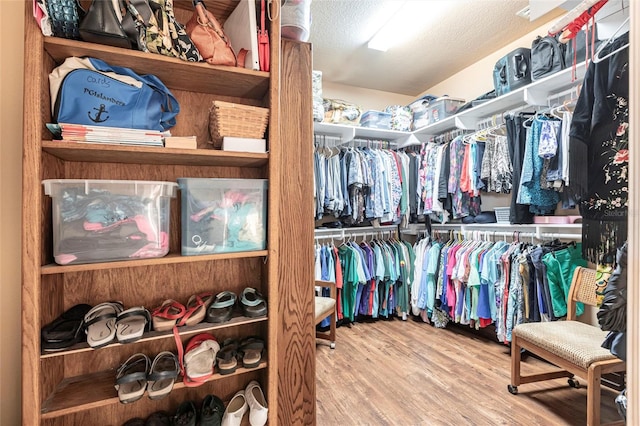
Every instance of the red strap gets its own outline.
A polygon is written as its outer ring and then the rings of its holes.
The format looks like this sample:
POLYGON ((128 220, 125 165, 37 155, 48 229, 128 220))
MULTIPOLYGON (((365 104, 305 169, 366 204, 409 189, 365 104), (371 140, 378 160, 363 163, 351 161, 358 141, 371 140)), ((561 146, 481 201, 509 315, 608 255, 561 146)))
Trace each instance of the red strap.
POLYGON ((588 21, 594 17, 598 10, 602 8, 609 0, 600 0, 599 2, 590 7, 579 16, 566 26, 562 34, 562 38, 567 39, 574 38, 581 29, 588 21))
POLYGON ((259 54, 260 70, 263 71, 269 72, 270 65, 269 48, 269 37, 266 28, 265 14, 266 10, 265 0, 261 0, 261 11, 260 28, 258 32, 258 44, 259 54))
POLYGON ((177 326, 174 325, 173 330, 174 338, 175 340, 178 353, 178 358, 180 370, 180 373, 184 376, 186 376, 185 372, 183 359, 184 351, 181 339, 180 338, 177 326))

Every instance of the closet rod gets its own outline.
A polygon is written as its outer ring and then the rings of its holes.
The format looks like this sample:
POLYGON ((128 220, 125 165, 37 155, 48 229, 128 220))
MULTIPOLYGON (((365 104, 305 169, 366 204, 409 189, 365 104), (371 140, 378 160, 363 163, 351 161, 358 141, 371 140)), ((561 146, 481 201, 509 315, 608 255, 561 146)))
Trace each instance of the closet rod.
MULTIPOLYGON (((476 232, 478 237, 488 237, 492 238, 497 237, 510 237, 513 239, 535 239, 540 240, 565 239, 576 240, 581 239, 581 234, 562 233, 534 232, 523 232, 515 231, 511 232, 499 231, 485 231, 467 230, 465 231, 453 231, 454 234, 459 233, 467 238, 474 238, 473 233, 476 232)), ((437 230, 433 229, 431 233, 436 233, 448 235, 450 234, 452 230, 437 230)))
POLYGON ((343 240, 349 236, 358 236, 370 234, 395 232, 397 229, 397 225, 382 225, 384 226, 376 227, 344 228, 338 229, 318 229, 314 230, 314 240, 323 239, 334 239, 343 240))

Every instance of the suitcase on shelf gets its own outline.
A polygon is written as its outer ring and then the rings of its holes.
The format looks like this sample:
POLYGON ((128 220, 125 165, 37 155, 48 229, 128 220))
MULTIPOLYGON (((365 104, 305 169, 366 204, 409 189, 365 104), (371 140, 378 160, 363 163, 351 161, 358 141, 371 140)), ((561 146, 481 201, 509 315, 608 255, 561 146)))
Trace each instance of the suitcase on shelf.
POLYGON ((494 67, 493 73, 494 87, 497 97, 531 83, 531 50, 528 48, 519 48, 512 51, 498 60, 494 67))

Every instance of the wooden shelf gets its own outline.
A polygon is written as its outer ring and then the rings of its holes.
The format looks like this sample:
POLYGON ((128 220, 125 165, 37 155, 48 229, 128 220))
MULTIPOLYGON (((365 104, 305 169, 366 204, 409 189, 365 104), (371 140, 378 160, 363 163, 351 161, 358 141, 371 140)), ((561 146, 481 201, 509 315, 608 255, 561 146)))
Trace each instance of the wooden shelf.
POLYGON ((229 259, 238 259, 263 257, 268 255, 268 249, 248 252, 238 252, 214 254, 187 256, 183 256, 179 254, 170 254, 161 258, 156 258, 129 260, 97 263, 66 265, 49 264, 41 267, 41 274, 45 275, 87 271, 93 271, 109 269, 138 267, 171 264, 197 262, 205 262, 229 259))
POLYGON ((225 66, 212 66, 205 63, 196 63, 183 61, 179 59, 156 54, 55 37, 44 37, 44 47, 47 53, 58 63, 62 63, 68 56, 84 56, 100 58, 107 58, 110 65, 126 67, 134 70, 139 74, 154 74, 171 89, 212 94, 223 96, 231 96, 263 101, 269 90, 269 73, 242 68, 225 66))
MULTIPOLYGON (((120 404, 115 387, 116 370, 113 369, 90 374, 67 378, 61 381, 56 387, 54 391, 42 405, 42 419, 50 419, 98 407, 116 404, 120 404)), ((264 358, 258 367, 250 369, 239 367, 234 373, 227 375, 214 374, 208 381, 214 381, 267 368, 267 362, 264 358)), ((186 387, 179 376, 175 383, 172 392, 186 387)))
MULTIPOLYGON (((199 333, 205 332, 249 324, 267 321, 269 316, 256 318, 252 318, 239 315, 232 318, 228 321, 221 323, 211 323, 203 322, 193 326, 179 327, 179 336, 187 336, 199 333)), ((52 358, 72 354, 93 351, 97 349, 92 348, 86 343, 79 343, 67 349, 54 352, 43 352, 40 359, 52 358)), ((134 342, 123 344, 130 347, 134 344, 163 339, 174 339, 173 331, 151 331, 144 333, 142 338, 134 342)), ((97 350, 122 346, 121 343, 115 342, 97 350)))
POLYGON ((208 166, 243 167, 261 167, 267 165, 269 157, 269 153, 250 153, 200 149, 195 150, 158 147, 130 146, 103 144, 88 144, 73 142, 43 140, 42 145, 43 151, 66 161, 109 163, 173 165, 208 166))

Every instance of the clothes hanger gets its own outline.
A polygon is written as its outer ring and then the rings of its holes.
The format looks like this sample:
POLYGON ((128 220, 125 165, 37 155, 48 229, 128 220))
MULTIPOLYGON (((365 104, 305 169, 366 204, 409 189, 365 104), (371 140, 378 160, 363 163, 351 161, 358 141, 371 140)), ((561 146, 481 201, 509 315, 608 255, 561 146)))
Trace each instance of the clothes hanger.
POLYGON ((620 30, 624 28, 626 24, 630 22, 630 15, 623 22, 614 32, 610 38, 599 46, 592 59, 593 63, 598 63, 605 59, 606 59, 618 52, 621 51, 629 46, 629 42, 619 48, 611 52, 607 53, 604 57, 600 57, 600 53, 602 52, 604 48, 610 44, 617 38, 616 36, 620 30))

